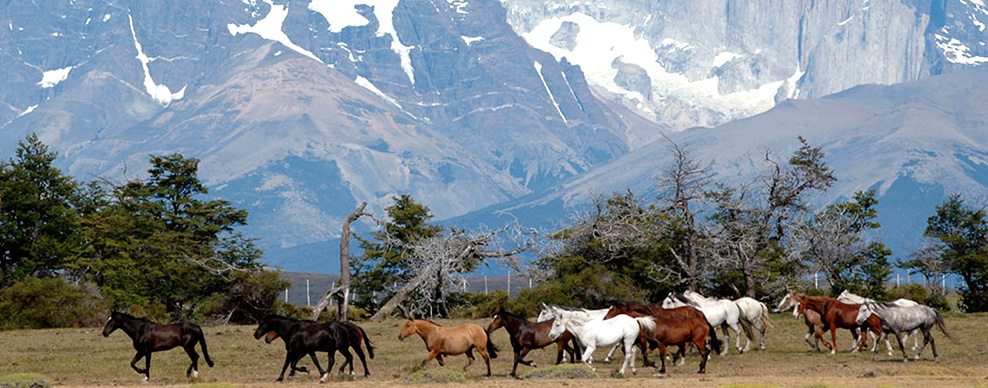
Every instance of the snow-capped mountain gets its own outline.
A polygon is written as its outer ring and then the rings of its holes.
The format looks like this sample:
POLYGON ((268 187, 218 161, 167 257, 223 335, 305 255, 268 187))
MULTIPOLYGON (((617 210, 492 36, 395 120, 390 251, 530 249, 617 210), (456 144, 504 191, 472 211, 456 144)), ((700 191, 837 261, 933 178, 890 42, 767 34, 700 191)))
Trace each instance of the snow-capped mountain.
POLYGON ((292 263, 296 258, 279 257, 279 251, 335 238, 342 218, 364 200, 379 214, 395 194, 407 193, 430 206, 438 217, 451 217, 515 198, 585 172, 652 139, 664 128, 601 103, 590 91, 580 69, 527 45, 507 24, 504 8, 496 1, 367 0, 359 1, 320 0, 287 2, 263 1, 128 1, 10 2, 0 10, 0 63, 8 72, 0 82, 0 153, 8 155, 25 135, 34 131, 60 152, 64 169, 83 180, 99 175, 118 180, 141 176, 149 155, 177 152, 201 159, 200 174, 214 194, 231 200, 251 211, 249 234, 260 238, 274 264, 292 263))
MULTIPOLYGON (((979 67, 891 86, 865 85, 819 99, 786 101, 764 113, 711 129, 699 128, 671 134, 670 139, 683 146, 701 163, 713 162, 714 181, 735 185, 765 171, 764 153, 769 150, 776 160, 786 160, 799 145, 797 137, 802 136, 826 154, 825 161, 838 179, 827 192, 812 199, 816 206, 852 197, 856 191, 875 189, 879 198, 880 238, 893 248, 896 257, 905 257, 920 247, 927 219, 949 194, 960 194, 974 206, 982 205, 988 191, 988 67, 979 67)), ((673 162, 668 140, 662 139, 641 147, 552 191, 528 196, 464 217, 458 223, 467 224, 501 213, 514 214, 529 222, 540 219, 545 222, 566 220, 558 215, 590 202, 590 197, 631 190, 642 198, 652 198, 656 193, 656 179, 673 162)))
MULTIPOLYGON (((688 127, 723 123, 764 112, 788 98, 814 99, 862 84, 894 84, 931 78, 988 62, 984 25, 988 12, 981 0, 942 0, 745 2, 702 0, 684 2, 479 0, 421 0, 13 1, 0 6, 0 64, 7 72, 0 79, 0 156, 6 157, 32 131, 60 152, 59 166, 83 181, 99 176, 120 181, 143 175, 149 154, 179 153, 201 159, 200 176, 214 194, 250 211, 248 235, 260 238, 270 264, 296 270, 334 272, 326 244, 336 237, 342 217, 366 200, 379 215, 396 194, 410 194, 444 220, 466 214, 490 220, 488 209, 560 193, 548 200, 560 207, 580 204, 585 185, 637 187, 652 182, 644 171, 658 171, 662 159, 655 156, 661 134, 688 127)), ((708 131, 685 131, 721 160, 732 153, 717 147, 772 148, 789 143, 730 124, 708 131)), ((888 184, 890 175, 849 168, 846 179, 858 187, 888 184)), ((852 129, 816 127, 809 139, 837 145, 852 129)), ((894 161, 926 146, 875 149, 894 161)), ((861 155, 833 151, 851 165, 861 155)), ((882 112, 862 100, 860 109, 882 112)))
POLYGON ((817 98, 863 84, 896 84, 988 62, 987 32, 988 10, 982 0, 840 0, 832 1, 798 0, 784 2, 712 0, 678 1, 615 0, 611 1, 531 0, 502 0, 508 9, 508 21, 533 46, 582 67, 590 84, 606 98, 618 101, 649 119, 683 129, 695 126, 714 126, 768 110, 782 100, 817 98))

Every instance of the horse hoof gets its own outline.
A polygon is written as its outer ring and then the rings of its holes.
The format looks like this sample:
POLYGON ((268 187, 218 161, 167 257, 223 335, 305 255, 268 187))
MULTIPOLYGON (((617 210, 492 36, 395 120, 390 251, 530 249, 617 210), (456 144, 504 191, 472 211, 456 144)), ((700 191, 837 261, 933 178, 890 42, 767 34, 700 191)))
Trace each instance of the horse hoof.
POLYGON ((653 377, 665 377, 665 374, 661 372, 660 372, 653 374, 653 377))
POLYGON ((197 370, 194 370, 192 374, 192 378, 195 379, 197 379, 199 374, 197 370))
POLYGON ((142 380, 141 383, 144 384, 148 383, 149 377, 145 376, 142 380))
POLYGON ((323 374, 319 381, 320 383, 324 383, 328 378, 329 377, 329 373, 324 373, 326 374, 323 374))

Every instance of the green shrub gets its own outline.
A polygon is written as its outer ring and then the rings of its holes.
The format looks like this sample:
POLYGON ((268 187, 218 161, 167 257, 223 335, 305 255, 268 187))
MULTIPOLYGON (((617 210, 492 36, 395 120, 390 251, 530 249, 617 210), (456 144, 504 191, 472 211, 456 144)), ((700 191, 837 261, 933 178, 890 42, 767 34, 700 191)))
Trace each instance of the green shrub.
POLYGON ((497 290, 488 293, 478 292, 459 292, 451 294, 448 303, 451 311, 450 314, 452 318, 489 318, 508 305, 508 293, 502 290, 497 290))
POLYGON ((522 379, 580 379, 597 378, 599 375, 584 364, 559 364, 559 365, 537 368, 529 371, 521 376, 522 379))
POLYGON ((99 324, 97 314, 101 309, 102 304, 95 289, 86 285, 74 286, 60 278, 41 278, 27 277, 0 291, 0 330, 91 326, 99 324))
POLYGON ((51 380, 42 375, 25 373, 19 373, 17 374, 11 374, 0 376, 0 388, 51 388, 52 386, 51 380))
POLYGON ((407 384, 429 384, 456 383, 466 383, 467 379, 465 374, 461 369, 452 367, 439 367, 441 368, 422 370, 409 375, 403 380, 407 384))

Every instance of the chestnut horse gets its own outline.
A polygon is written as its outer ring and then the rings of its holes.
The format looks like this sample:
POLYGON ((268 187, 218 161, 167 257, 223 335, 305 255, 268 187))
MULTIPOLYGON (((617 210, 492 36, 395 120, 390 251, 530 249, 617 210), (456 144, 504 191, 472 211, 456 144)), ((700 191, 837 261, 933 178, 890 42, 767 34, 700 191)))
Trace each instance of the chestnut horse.
POLYGON ((197 343, 201 345, 204 357, 209 367, 215 366, 208 354, 204 336, 200 326, 187 322, 182 322, 174 324, 157 324, 145 318, 137 318, 121 312, 112 312, 101 334, 106 337, 118 328, 125 332, 133 341, 133 346, 137 352, 130 365, 137 373, 145 375, 143 382, 147 382, 149 378, 149 372, 152 352, 168 350, 180 346, 184 349, 192 361, 187 370, 187 376, 198 377, 198 362, 199 356, 195 349, 197 343), (139 369, 135 363, 143 357, 145 361, 145 369, 139 369))
POLYGON ((809 296, 790 292, 790 297, 800 304, 800 309, 813 311, 820 314, 821 321, 831 332, 833 344, 826 342, 821 331, 816 331, 816 337, 826 346, 831 349, 831 355, 837 351, 836 340, 836 329, 840 328, 849 329, 855 337, 856 345, 852 348, 852 352, 864 349, 867 336, 860 336, 860 342, 856 330, 860 328, 874 331, 880 337, 882 332, 881 321, 875 317, 870 317, 862 323, 856 322, 861 304, 847 304, 833 298, 814 296, 809 296))
POLYGON ((402 328, 398 337, 400 341, 414 334, 418 334, 424 341, 430 353, 422 362, 423 367, 435 357, 441 366, 445 365, 441 355, 455 355, 466 354, 468 361, 464 367, 464 371, 475 361, 472 351, 475 347, 484 360, 487 367, 487 376, 491 376, 490 363, 490 358, 497 358, 496 348, 483 328, 476 324, 466 323, 451 327, 445 327, 429 321, 417 319, 409 319, 402 328))
POLYGON ((553 320, 533 323, 522 317, 503 311, 496 313, 485 331, 489 334, 502 327, 509 333, 509 337, 515 356, 510 376, 516 376, 516 370, 519 363, 533 367, 537 365, 532 361, 525 361, 524 358, 531 350, 544 348, 553 343, 557 344, 557 364, 562 362, 564 351, 569 354, 571 363, 575 362, 574 349, 567 344, 575 338, 571 333, 565 332, 555 341, 548 336, 553 320))
MULTIPOLYGON (((698 373, 705 373, 705 367, 709 352, 706 347, 707 336, 715 331, 700 311, 689 306, 670 309, 666 309, 656 305, 640 305, 620 303, 611 307, 606 319, 622 314, 634 317, 648 316, 656 319, 656 329, 650 332, 642 330, 639 335, 639 343, 646 366, 656 366, 647 359, 648 352, 656 347, 660 350, 661 368, 657 375, 664 375, 666 371, 665 358, 669 355, 666 345, 678 345, 679 349, 676 356, 684 362, 685 348, 691 344, 697 347, 702 357, 698 373)), ((721 343, 715 338, 711 338, 711 345, 719 352, 721 343)))

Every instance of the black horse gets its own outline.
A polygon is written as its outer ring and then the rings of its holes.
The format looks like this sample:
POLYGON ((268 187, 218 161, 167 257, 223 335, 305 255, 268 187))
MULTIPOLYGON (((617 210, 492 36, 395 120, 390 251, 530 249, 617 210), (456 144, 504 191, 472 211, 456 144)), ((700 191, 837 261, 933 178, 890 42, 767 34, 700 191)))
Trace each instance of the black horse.
POLYGON ((574 351, 568 344, 571 339, 576 347, 575 352, 580 353, 579 347, 572 334, 567 331, 554 341, 548 335, 554 320, 534 323, 522 317, 501 310, 495 315, 485 331, 489 334, 503 326, 509 334, 510 341, 515 354, 512 371, 509 376, 516 376, 516 370, 519 363, 531 366, 535 366, 534 362, 523 359, 531 350, 544 348, 553 343, 557 343, 557 357, 556 364, 561 363, 564 351, 569 354, 571 362, 575 362, 574 351))
POLYGON ((260 322, 254 334, 255 340, 265 335, 267 344, 280 336, 285 343, 287 353, 285 363, 278 381, 282 381, 286 369, 289 365, 293 368, 289 373, 289 377, 293 376, 296 371, 307 372, 304 367, 297 367, 298 360, 308 354, 312 359, 321 376, 326 377, 326 373, 331 370, 335 361, 335 352, 338 351, 345 356, 345 361, 340 367, 340 374, 348 364, 353 375, 353 359, 349 349, 354 349, 361 361, 365 371, 364 376, 370 375, 361 345, 362 342, 367 348, 370 358, 374 359, 374 349, 363 329, 351 322, 337 322, 321 323, 305 320, 299 320, 276 315, 269 315, 260 322), (324 351, 329 353, 329 366, 325 371, 321 368, 315 355, 315 351, 324 351))
POLYGON ((106 337, 118 328, 125 332, 132 340, 137 353, 129 365, 137 372, 145 375, 143 382, 148 381, 151 358, 152 352, 162 351, 182 346, 192 361, 187 371, 187 376, 198 377, 198 362, 199 356, 194 347, 197 343, 201 345, 204 357, 209 367, 213 367, 214 363, 209 357, 203 333, 200 326, 187 322, 181 322, 174 324, 157 324, 145 318, 137 318, 121 312, 113 312, 107 322, 101 334, 106 337), (136 366, 137 361, 145 357, 145 368, 141 369, 136 366))

